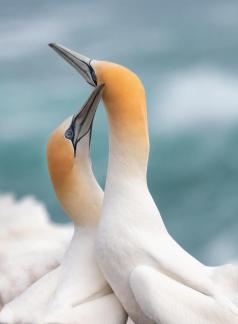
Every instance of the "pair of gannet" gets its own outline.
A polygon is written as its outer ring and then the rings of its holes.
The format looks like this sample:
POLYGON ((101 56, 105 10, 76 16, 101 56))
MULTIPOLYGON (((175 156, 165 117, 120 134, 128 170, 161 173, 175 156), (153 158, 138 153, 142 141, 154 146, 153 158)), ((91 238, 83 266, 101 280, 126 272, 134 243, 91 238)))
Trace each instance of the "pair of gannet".
POLYGON ((92 86, 104 84, 103 99, 108 117, 110 133, 109 138, 109 162, 102 211, 97 233, 96 246, 96 252, 98 263, 105 277, 128 314, 136 324, 163 323, 214 323, 238 323, 238 309, 234 302, 234 298, 238 291, 237 286, 237 267, 228 266, 215 268, 205 266, 180 247, 168 233, 158 210, 148 190, 146 177, 149 148, 145 92, 141 81, 134 73, 123 67, 113 63, 91 60, 77 53, 59 45, 51 46, 75 68, 92 86), (229 278, 229 274, 235 275, 229 278))
MULTIPOLYGON (((105 192, 99 225, 94 227, 97 237, 95 247, 98 262, 104 275, 128 314, 136 324, 159 323, 173 324, 178 323, 238 323, 237 309, 231 298, 238 292, 235 286, 236 278, 226 278, 225 275, 231 272, 229 267, 221 268, 209 268, 200 263, 181 248, 168 234, 158 210, 153 201, 147 188, 146 175, 149 147, 144 89, 138 77, 130 71, 120 66, 108 62, 92 61, 59 45, 51 45, 54 49, 77 69, 91 85, 96 86, 96 92, 105 83, 103 97, 108 115, 110 128, 110 139, 109 162, 105 192)), ((50 302, 51 308, 57 312, 65 303, 69 306, 68 311, 55 317, 45 317, 59 323, 65 315, 64 322, 69 324, 74 310, 81 310, 83 318, 96 309, 102 313, 112 311, 100 304, 98 308, 93 304, 101 300, 101 294, 94 294, 73 305, 67 302, 67 297, 72 301, 80 291, 76 289, 71 293, 70 287, 77 283, 82 283, 83 278, 77 275, 71 277, 70 272, 73 262, 80 252, 80 247, 76 246, 71 252, 73 256, 65 259, 71 260, 63 268, 63 275, 59 276, 62 286, 57 284, 57 293, 50 302)), ((77 150, 87 135, 82 138, 78 135, 75 141, 75 130, 84 129, 84 123, 76 123, 74 118, 65 135, 71 143, 71 151, 61 144, 63 149, 53 150, 53 169, 53 174, 57 167, 62 167, 61 171, 56 173, 55 181, 52 173, 52 179, 58 196, 61 201, 70 194, 68 209, 62 204, 71 216, 74 210, 79 211, 78 197, 72 193, 74 181, 74 175, 69 181, 64 178, 64 171, 71 165, 76 166, 77 150), (54 158, 58 153, 64 162, 61 166, 54 158), (58 190, 64 183, 65 189, 58 190), (67 162, 70 155, 72 164, 67 162)), ((90 116, 91 108, 93 116, 97 107, 89 105, 86 115, 90 116)), ((92 246, 92 269, 97 269, 94 257, 94 246, 92 246)), ((100 323, 101 317, 94 316, 91 323, 100 323)), ((81 323, 80 316, 74 316, 75 323, 81 323)), ((119 304, 118 309, 122 319, 124 314, 119 304)), ((112 297, 118 303, 114 295, 106 294, 112 297)), ((82 258, 81 267, 85 260, 82 258)), ((85 319, 83 323, 90 323, 85 319)), ((90 283, 86 282, 87 288, 90 283)))
POLYGON ((48 273, 37 281, 19 296, 5 306, 0 315, 0 323, 61 323, 104 324, 108 323, 117 324, 125 324, 127 316, 120 303, 115 296, 102 275, 97 265, 94 246, 97 225, 102 203, 103 193, 96 180, 92 171, 89 151, 92 123, 96 109, 101 97, 103 85, 99 85, 92 93, 80 112, 64 121, 53 133, 49 140, 47 148, 48 166, 54 188, 62 207, 74 222, 74 233, 73 238, 60 266, 48 273))

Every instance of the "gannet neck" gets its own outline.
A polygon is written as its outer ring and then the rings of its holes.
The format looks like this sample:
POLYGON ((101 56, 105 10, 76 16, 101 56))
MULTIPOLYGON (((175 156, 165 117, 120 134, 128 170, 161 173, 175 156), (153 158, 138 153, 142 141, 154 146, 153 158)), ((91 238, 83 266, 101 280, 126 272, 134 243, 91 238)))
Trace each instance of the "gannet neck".
POLYGON ((237 323, 237 309, 228 293, 227 282, 222 290, 213 279, 211 275, 211 270, 192 257, 177 244, 167 232, 159 212, 148 190, 141 180, 145 178, 149 147, 148 133, 146 123, 146 109, 144 90, 138 78, 131 72, 122 67, 106 62, 92 61, 55 43, 52 47, 71 64, 76 68, 86 81, 93 85, 105 84, 103 99, 105 103, 110 123, 110 150, 109 167, 101 220, 97 230, 96 251, 98 263, 105 277, 120 300, 124 308, 135 323, 151 324, 156 322, 171 323, 180 319, 183 323, 237 323), (171 314, 171 305, 175 310, 171 314), (178 302, 179 297, 182 302, 178 302))
POLYGON ((74 156, 73 148, 69 140, 64 137, 64 133, 68 126, 71 118, 66 120, 63 124, 52 133, 47 146, 47 157, 50 176, 57 196, 62 207, 68 216, 78 225, 97 225, 98 219, 103 197, 103 193, 94 176, 91 165, 91 161, 89 151, 89 145, 90 135, 89 133, 81 140, 77 146, 76 156, 74 156))
POLYGON ((109 148, 110 152, 109 163, 109 174, 112 167, 114 172, 124 173, 129 177, 140 176, 145 179, 146 174, 149 150, 149 141, 147 123, 146 103, 145 92, 142 83, 134 73, 123 67, 109 62, 93 61, 92 64, 96 72, 97 77, 100 82, 105 84, 103 95, 103 100, 108 114, 110 131, 109 138, 109 148))

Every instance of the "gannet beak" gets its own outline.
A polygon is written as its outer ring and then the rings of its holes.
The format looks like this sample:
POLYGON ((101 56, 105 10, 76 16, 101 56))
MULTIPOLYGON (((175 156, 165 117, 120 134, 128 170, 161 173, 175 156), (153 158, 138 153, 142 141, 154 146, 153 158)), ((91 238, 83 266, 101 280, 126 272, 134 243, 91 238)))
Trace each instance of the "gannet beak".
POLYGON ((54 49, 57 53, 73 66, 82 76, 89 84, 93 86, 97 86, 97 80, 95 72, 91 64, 92 59, 89 58, 80 54, 61 45, 53 43, 50 43, 49 46, 54 49))
POLYGON ((96 87, 93 91, 88 99, 80 110, 77 114, 73 116, 71 124, 65 133, 65 137, 70 140, 71 140, 74 150, 74 155, 76 155, 76 150, 78 142, 90 131, 91 131, 94 117, 99 103, 102 95, 103 87, 104 89, 104 84, 101 84, 96 87))

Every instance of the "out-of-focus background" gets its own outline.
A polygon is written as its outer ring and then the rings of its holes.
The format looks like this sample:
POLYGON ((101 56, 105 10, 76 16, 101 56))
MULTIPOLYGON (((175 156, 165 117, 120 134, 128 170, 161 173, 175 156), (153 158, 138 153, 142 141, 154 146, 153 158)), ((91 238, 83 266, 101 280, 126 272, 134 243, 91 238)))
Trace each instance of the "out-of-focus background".
MULTIPOLYGON (((50 42, 57 42, 93 58, 109 60, 122 64, 134 70, 141 78, 146 88, 150 131, 151 149, 148 177, 149 187, 170 232, 182 246, 206 263, 215 264, 238 257, 238 70, 238 2, 227 0, 203 0, 197 1, 179 0, 153 0, 69 1, 57 0, 47 1, 13 0, 0 2, 0 112, 0 184, 1 196, 10 191, 18 197, 34 196, 45 204, 53 221, 64 222, 68 221, 56 199, 48 176, 45 152, 45 148, 50 132, 66 117, 74 113, 92 90, 76 72, 46 45, 50 42)), ((102 105, 98 111, 94 125, 92 151, 94 169, 100 184, 104 186, 107 163, 107 124, 102 105)))

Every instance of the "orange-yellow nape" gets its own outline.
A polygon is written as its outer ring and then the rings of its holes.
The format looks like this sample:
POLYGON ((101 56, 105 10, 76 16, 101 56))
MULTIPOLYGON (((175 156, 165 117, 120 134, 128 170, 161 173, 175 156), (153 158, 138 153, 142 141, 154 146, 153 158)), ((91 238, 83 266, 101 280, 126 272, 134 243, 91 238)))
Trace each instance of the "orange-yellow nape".
POLYGON ((74 152, 72 144, 70 140, 66 139, 64 135, 66 130, 69 126, 71 118, 65 121, 57 128, 53 132, 50 137, 48 141, 47 148, 47 156, 48 168, 52 183, 57 197, 62 207, 67 214, 71 216, 71 195, 72 191, 75 191, 75 187, 74 182, 77 181, 76 174, 75 165, 74 152))
POLYGON ((58 185, 62 184, 63 179, 69 175, 69 172, 71 172, 74 165, 74 152, 73 147, 71 142, 65 138, 64 134, 70 123, 71 117, 62 123, 58 128, 54 130, 50 137, 48 141, 47 148, 47 156, 48 166, 51 178, 54 185, 58 185))
POLYGON ((50 136, 47 146, 47 153, 48 167, 52 183, 56 194, 61 206, 69 217, 77 224, 83 225, 96 224, 98 219, 102 202, 102 192, 96 181, 91 168, 91 162, 89 152, 90 133, 88 133, 78 142, 76 156, 74 153, 73 145, 70 140, 65 138, 65 132, 68 128, 72 120, 72 117, 62 123, 50 136))
POLYGON ((149 143, 147 121, 146 100, 145 91, 142 83, 138 76, 133 72, 126 68, 117 64, 103 61, 91 61, 96 74, 98 83, 104 83, 105 85, 103 95, 103 100, 105 104, 109 119, 111 133, 117 137, 120 143, 132 150, 137 150, 138 155, 143 154, 147 155, 149 147, 149 143))

